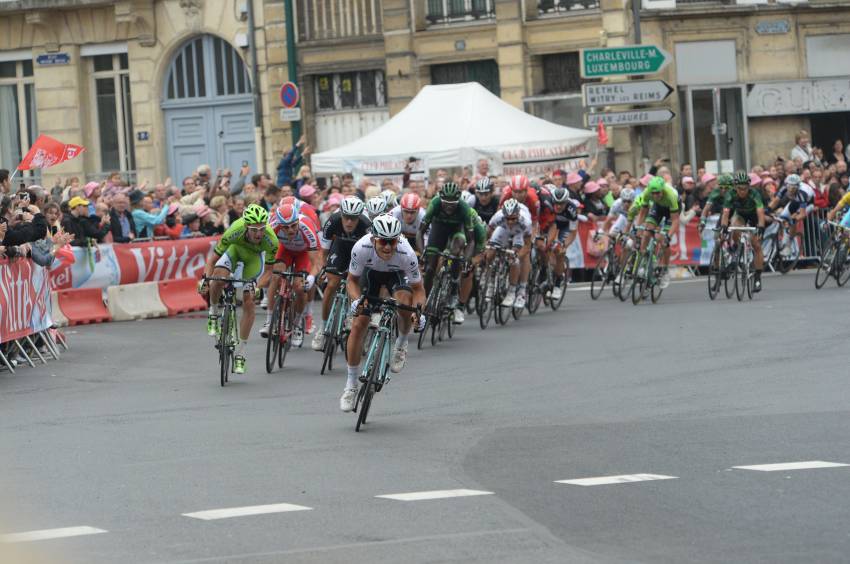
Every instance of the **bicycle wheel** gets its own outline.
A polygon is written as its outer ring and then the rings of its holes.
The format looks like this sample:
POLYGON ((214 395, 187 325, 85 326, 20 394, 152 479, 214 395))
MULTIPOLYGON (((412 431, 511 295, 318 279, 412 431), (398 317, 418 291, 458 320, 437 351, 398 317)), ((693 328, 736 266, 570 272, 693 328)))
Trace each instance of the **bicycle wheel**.
POLYGON ((230 335, 230 327, 232 312, 230 306, 225 306, 221 322, 219 340, 220 381, 220 384, 223 388, 229 380, 229 374, 231 366, 230 335))
POLYGON ((291 347, 291 341, 294 328, 294 300, 292 294, 288 294, 283 298, 284 302, 281 308, 280 332, 281 336, 281 344, 279 348, 278 361, 279 368, 283 368, 286 357, 291 347))
POLYGON ((592 273, 591 286, 591 298, 596 301, 601 295, 609 279, 609 270, 611 266, 610 254, 606 252, 602 257, 600 257, 592 273))
POLYGON ((778 259, 778 269, 781 274, 786 274, 795 268, 800 258, 802 248, 802 235, 799 233, 795 234, 793 237, 786 233, 777 253, 778 259), (782 250, 789 249, 784 254, 782 250))
POLYGON ((526 306, 530 314, 536 313, 543 299, 543 289, 540 283, 540 279, 543 274, 542 267, 538 256, 536 256, 532 265, 531 271, 528 284, 528 298, 526 306))
POLYGON ((725 258, 722 261, 724 272, 724 291, 727 299, 731 299, 735 294, 735 290, 737 266, 731 258, 731 254, 723 250, 725 258))
POLYGON ((742 301, 746 292, 745 287, 747 274, 746 269, 744 251, 744 246, 742 242, 739 242, 736 260, 735 279, 735 294, 738 301, 742 301))
POLYGON ((423 344, 426 340, 426 336, 429 329, 430 322, 427 315, 423 314, 425 317, 425 325, 419 333, 417 344, 417 348, 421 351, 423 344))
POLYGON ((638 305, 644 297, 647 281, 647 262, 646 255, 641 255, 636 265, 635 270, 630 289, 631 297, 633 305, 638 305))
POLYGON ((337 343, 336 337, 333 337, 326 335, 325 338, 323 354, 323 361, 320 374, 324 374, 326 370, 332 370, 333 357, 336 349, 337 343))
POLYGON ((446 325, 447 334, 449 339, 453 338, 455 331, 455 325, 453 321, 453 314, 452 310, 448 310, 448 313, 443 321, 446 325))
POLYGON ((487 298, 487 291, 488 287, 492 290, 490 269, 488 269, 482 278, 483 282, 478 290, 478 299, 476 304, 480 328, 486 330, 493 314, 492 297, 487 298))
POLYGON ((746 248, 746 254, 744 258, 745 262, 745 279, 746 283, 745 287, 747 296, 749 300, 753 299, 755 279, 755 274, 753 262, 754 257, 752 248, 748 245, 746 248))
POLYGON ((372 397, 374 396, 375 390, 374 386, 369 380, 365 383, 361 383, 362 396, 359 403, 358 412, 358 419, 356 424, 355 431, 359 432, 362 425, 365 424, 371 404, 372 397))
POLYGON ((359 432, 361 425, 365 424, 367 419, 372 399, 376 391, 377 380, 380 373, 383 356, 383 348, 385 345, 385 340, 380 333, 375 333, 371 343, 369 354, 367 355, 368 363, 366 368, 368 373, 366 382, 361 384, 362 399, 359 406, 358 419, 355 430, 359 432))
MULTIPOLYGON (((611 283, 612 293, 614 297, 619 298, 620 292, 620 276, 621 264, 620 259, 622 255, 618 255, 613 247, 610 252, 608 260, 609 262, 609 279, 611 283)), ((621 253, 624 252, 621 247, 621 253)))
POLYGON ((281 343, 280 336, 280 317, 281 297, 277 295, 273 303, 272 315, 269 327, 269 333, 267 339, 266 353, 265 360, 265 365, 267 373, 272 373, 276 360, 278 356, 281 343))
POLYGON ((836 272, 835 273, 836 280, 839 287, 843 287, 850 278, 850 264, 848 264, 848 251, 847 247, 844 243, 840 243, 837 252, 836 251, 835 265, 836 272))
MULTIPOLYGON (((834 241, 830 240, 820 260, 820 263, 816 272, 815 281, 816 290, 822 288, 828 279, 834 268, 838 266, 837 260, 835 262, 836 252, 834 241)), ((839 276, 836 276, 838 281, 839 276)))
POLYGON ((500 325, 506 325, 510 317, 510 311, 511 307, 506 307, 501 305, 509 289, 509 285, 507 283, 508 275, 507 271, 499 273, 500 278, 498 287, 500 292, 494 298, 494 305, 497 309, 496 314, 496 318, 500 325))
POLYGON ((658 302, 664 289, 660 285, 660 280, 664 273, 664 268, 660 266, 655 266, 654 269, 653 281, 650 287, 650 295, 652 303, 654 304, 658 302))
POLYGON ((620 269, 618 277, 619 281, 619 294, 618 296, 621 302, 625 302, 629 297, 629 292, 631 288, 632 272, 635 260, 635 255, 634 251, 629 251, 624 262, 624 266, 620 269))
POLYGON ((708 292, 710 300, 715 300, 720 290, 720 286, 723 279, 723 272, 722 255, 720 243, 716 243, 711 255, 708 270, 708 292))

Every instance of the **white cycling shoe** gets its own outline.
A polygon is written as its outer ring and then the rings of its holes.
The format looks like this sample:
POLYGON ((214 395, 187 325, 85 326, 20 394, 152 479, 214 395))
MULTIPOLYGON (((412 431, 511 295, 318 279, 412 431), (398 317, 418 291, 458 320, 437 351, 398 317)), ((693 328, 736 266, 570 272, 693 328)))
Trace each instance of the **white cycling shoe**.
POLYGON ((462 308, 459 307, 453 310, 453 323, 459 325, 464 323, 465 319, 465 314, 462 308))
POLYGON ((513 305, 514 308, 519 309, 523 309, 526 305, 526 299, 525 295, 517 295, 513 305))
POLYGON ((551 298, 556 301, 560 300, 563 294, 563 289, 557 286, 552 289, 551 298))
POLYGON ((393 349, 392 360, 391 358, 390 369, 393 373, 397 373, 401 372, 405 365, 406 361, 406 357, 408 346, 407 342, 401 346, 396 345, 393 349))
POLYGON ((354 410, 358 389, 356 388, 345 388, 340 400, 340 407, 341 411, 346 412, 351 412, 354 410))
POLYGON ((263 338, 268 338, 269 334, 270 321, 266 321, 260 329, 259 331, 259 335, 263 338))
POLYGON ((312 341, 311 346, 314 351, 323 351, 325 344, 325 333, 321 330, 317 330, 314 335, 312 341))
POLYGON ((506 307, 513 307, 516 299, 515 291, 509 290, 507 294, 501 303, 501 306, 506 307))
POLYGON ((659 286, 661 289, 665 289, 670 286, 671 278, 669 272, 665 271, 663 275, 661 277, 659 282, 659 286))

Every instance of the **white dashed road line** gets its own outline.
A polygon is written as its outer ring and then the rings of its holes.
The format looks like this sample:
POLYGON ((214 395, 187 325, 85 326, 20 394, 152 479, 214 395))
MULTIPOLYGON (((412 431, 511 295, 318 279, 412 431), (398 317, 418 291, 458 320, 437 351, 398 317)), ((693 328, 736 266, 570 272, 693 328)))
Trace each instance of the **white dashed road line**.
POLYGON ((632 474, 630 475, 622 475, 595 477, 587 478, 563 480, 554 481, 557 483, 584 486, 591 486, 617 484, 659 480, 679 479, 675 476, 648 474, 632 474))
POLYGON ((415 501, 462 497, 485 495, 492 495, 494 492, 465 489, 456 489, 454 490, 442 490, 415 492, 394 494, 379 495, 374 497, 402 501, 415 501))
POLYGON ((74 527, 70 527, 29 531, 25 532, 13 533, 0 536, 0 542, 7 543, 30 542, 35 541, 56 539, 105 533, 109 531, 89 526, 78 526, 74 527))
POLYGON ((203 520, 213 520, 256 515, 289 512, 311 510, 313 509, 309 507, 285 503, 274 504, 228 508, 208 510, 183 514, 183 516, 203 520))
POLYGON ((749 470, 767 472, 827 468, 841 467, 850 466, 850 464, 822 461, 807 461, 756 465, 738 466, 734 466, 733 469, 749 470))

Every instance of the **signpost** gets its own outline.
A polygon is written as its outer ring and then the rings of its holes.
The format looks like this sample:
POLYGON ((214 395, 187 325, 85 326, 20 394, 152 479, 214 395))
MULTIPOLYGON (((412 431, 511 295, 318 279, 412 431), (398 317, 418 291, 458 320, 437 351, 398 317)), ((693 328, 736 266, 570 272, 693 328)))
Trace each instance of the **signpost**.
POLYGON ((670 54, 658 47, 650 45, 635 45, 628 46, 601 48, 587 48, 581 50, 581 78, 600 78, 618 76, 629 76, 650 74, 660 72, 671 60, 670 54))
POLYGON ((301 108, 282 108, 280 111, 280 120, 284 122, 296 122, 301 120, 301 108))
POLYGON ((673 112, 666 108, 650 108, 619 112, 595 113, 585 115, 585 121, 588 128, 596 127, 600 121, 606 126, 627 126, 653 124, 670 122, 675 116, 673 112))
POLYGON ((673 92, 673 88, 661 80, 652 80, 648 81, 639 81, 608 83, 587 83, 582 85, 584 107, 599 107, 611 105, 630 105, 654 103, 663 101, 673 92))
POLYGON ((289 109, 295 108, 298 104, 300 100, 300 92, 296 84, 292 82, 286 82, 281 86, 280 93, 280 99, 284 108, 289 109))

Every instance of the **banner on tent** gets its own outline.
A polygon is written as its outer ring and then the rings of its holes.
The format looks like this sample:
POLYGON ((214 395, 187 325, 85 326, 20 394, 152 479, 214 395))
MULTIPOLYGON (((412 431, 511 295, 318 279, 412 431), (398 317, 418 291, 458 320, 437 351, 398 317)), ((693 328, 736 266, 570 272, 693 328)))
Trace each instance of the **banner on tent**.
POLYGON ((29 259, 1 259, 0 264, 0 344, 46 330, 52 325, 50 293, 47 269, 36 265, 29 259))
POLYGON ((581 169, 587 169, 591 158, 589 142, 571 146, 560 144, 554 145, 527 146, 505 149, 500 152, 502 174, 506 176, 521 174, 528 176, 538 176, 548 174, 555 170, 575 171, 581 169))
POLYGON ((187 278, 201 278, 207 257, 217 242, 215 236, 185 239, 123 244, 104 244, 88 248, 74 247, 75 261, 71 264, 55 262, 50 272, 51 278, 50 283, 54 290, 73 288, 104 288, 116 285, 187 278))

